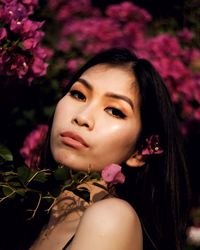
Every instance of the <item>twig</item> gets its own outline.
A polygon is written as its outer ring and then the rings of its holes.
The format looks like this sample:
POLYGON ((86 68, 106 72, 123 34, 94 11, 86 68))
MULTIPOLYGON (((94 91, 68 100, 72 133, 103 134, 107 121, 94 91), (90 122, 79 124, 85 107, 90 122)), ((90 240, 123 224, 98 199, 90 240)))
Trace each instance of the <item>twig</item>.
POLYGON ((34 218, 37 211, 41 202, 42 196, 39 192, 38 195, 39 193, 39 197, 36 208, 32 210, 27 210, 29 211, 33 211, 33 213, 31 217, 26 220, 30 220, 34 218))
MULTIPOLYGON (((43 172, 46 172, 50 170, 45 169, 44 170, 38 171, 27 181, 27 185, 39 174, 43 172)), ((48 174, 48 173, 47 172, 47 174, 48 174)))
POLYGON ((15 193, 16 193, 16 191, 12 191, 10 194, 2 198, 0 198, 0 203, 3 202, 3 201, 11 196, 15 193))

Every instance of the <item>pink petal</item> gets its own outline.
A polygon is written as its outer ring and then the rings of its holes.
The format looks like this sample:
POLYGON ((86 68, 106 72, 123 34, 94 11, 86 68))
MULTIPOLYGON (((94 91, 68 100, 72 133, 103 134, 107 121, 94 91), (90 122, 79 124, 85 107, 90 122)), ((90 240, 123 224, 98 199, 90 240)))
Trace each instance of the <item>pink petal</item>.
POLYGON ((103 169, 103 170, 101 174, 102 177, 106 182, 115 184, 119 183, 123 183, 125 179, 125 177, 121 172, 121 166, 117 164, 111 164, 107 166, 103 169))

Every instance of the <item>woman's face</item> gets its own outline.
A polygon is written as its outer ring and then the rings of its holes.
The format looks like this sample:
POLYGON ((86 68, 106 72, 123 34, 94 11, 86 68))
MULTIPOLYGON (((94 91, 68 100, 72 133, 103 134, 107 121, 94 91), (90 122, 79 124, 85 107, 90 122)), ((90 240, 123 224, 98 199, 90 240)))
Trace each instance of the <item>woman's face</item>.
POLYGON ((140 100, 139 91, 135 76, 128 69, 121 67, 114 67, 107 65, 100 64, 90 68, 82 74, 78 81, 74 83, 70 90, 58 103, 55 112, 51 134, 51 149, 54 159, 59 163, 75 170, 84 170, 101 171, 107 165, 113 163, 120 164, 125 161, 133 154, 135 145, 141 130, 140 107, 140 100))

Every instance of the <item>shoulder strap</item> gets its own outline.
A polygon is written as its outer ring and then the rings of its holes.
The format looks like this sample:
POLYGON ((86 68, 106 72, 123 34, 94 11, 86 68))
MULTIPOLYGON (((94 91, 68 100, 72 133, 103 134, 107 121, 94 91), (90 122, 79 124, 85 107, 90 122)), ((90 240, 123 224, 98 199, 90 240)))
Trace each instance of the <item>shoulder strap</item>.
POLYGON ((62 250, 66 250, 69 245, 72 241, 74 237, 74 234, 71 238, 62 249, 62 250))

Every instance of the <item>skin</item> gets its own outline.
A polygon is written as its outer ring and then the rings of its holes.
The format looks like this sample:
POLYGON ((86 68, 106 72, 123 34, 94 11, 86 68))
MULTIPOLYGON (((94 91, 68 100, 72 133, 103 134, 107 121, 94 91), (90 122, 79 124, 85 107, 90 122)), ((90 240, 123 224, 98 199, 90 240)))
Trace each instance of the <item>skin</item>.
POLYGON ((113 67, 106 65, 97 65, 84 72, 79 81, 75 82, 70 91, 59 102, 56 107, 51 136, 51 148, 54 159, 61 164, 77 170, 84 170, 101 171, 107 165, 113 163, 120 164, 128 160, 134 153, 134 146, 138 138, 141 129, 140 110, 140 101, 139 92, 135 77, 131 71, 126 68, 118 67, 113 67), (71 131, 81 136, 89 146, 77 149, 63 143, 59 134, 65 131, 71 131), (114 95, 120 95, 125 97, 124 100, 114 95))
MULTIPOLYGON (((112 67, 108 65, 97 65, 85 71, 78 81, 73 85, 70 91, 61 99, 57 105, 54 117, 51 134, 51 149, 54 159, 59 163, 78 171, 81 170, 101 171, 106 165, 113 163, 120 164, 125 161, 129 166, 134 167, 143 165, 140 154, 139 156, 134 148, 141 130, 140 107, 140 97, 138 87, 135 76, 128 68, 120 67, 112 67), (77 134, 83 138, 87 144, 87 146, 80 145, 76 147, 63 143, 61 134, 65 131, 69 131, 77 134)), ((51 212, 51 218, 48 225, 31 248, 31 250, 61 250, 73 235, 75 236, 67 250, 142 250, 142 232, 139 219, 133 207, 123 200, 115 198, 111 195, 106 199, 102 197, 102 189, 91 185, 88 188, 93 197, 98 197, 93 205, 87 204, 74 194, 67 191, 59 196, 56 203, 51 212), (73 200, 73 212, 69 211, 71 204, 73 200), (81 201, 82 207, 79 211, 79 205, 81 201)))
POLYGON ((130 205, 126 202, 120 199, 114 198, 109 198, 111 199, 102 200, 89 207, 86 211, 81 219, 80 223, 76 232, 75 237, 71 244, 67 249, 72 250, 126 250, 143 250, 142 237, 142 232, 140 223, 138 217, 136 213, 130 205))
MULTIPOLYGON (((79 205, 85 203, 82 199, 69 192, 65 191, 58 198, 56 203, 51 212, 51 218, 47 227, 40 235, 30 250, 61 250, 74 234, 75 236, 66 250, 143 250, 142 228, 139 219, 135 211, 126 201, 116 198, 111 197, 106 199, 100 200, 89 206, 86 203, 85 211, 79 209, 79 205), (55 224, 54 222, 58 219, 61 214, 62 220, 58 220, 59 222, 55 224), (72 203, 74 212, 68 210, 72 203), (63 218, 63 213, 69 214, 63 218)), ((101 190, 93 190, 93 194, 97 191, 96 195, 101 190)))

